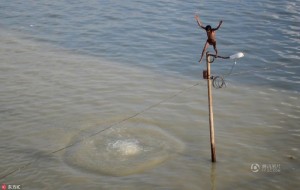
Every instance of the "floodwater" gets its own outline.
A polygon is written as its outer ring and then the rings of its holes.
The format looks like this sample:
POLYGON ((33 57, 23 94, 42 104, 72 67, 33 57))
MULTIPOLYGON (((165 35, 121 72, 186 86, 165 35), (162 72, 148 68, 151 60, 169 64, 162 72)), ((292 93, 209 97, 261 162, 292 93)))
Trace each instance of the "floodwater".
MULTIPOLYGON (((261 2, 232 1, 188 2, 158 0, 153 2, 133 1, 115 1, 111 2, 91 1, 87 3, 59 1, 0 2, 0 9, 0 128, 0 184, 21 185, 22 189, 175 189, 298 189, 300 179, 300 147, 299 59, 299 1, 261 2), (198 29, 193 17, 198 12, 204 23, 210 22, 217 23, 219 19, 225 20, 218 34, 218 48, 221 54, 227 55, 239 51, 245 52, 245 57, 237 61, 231 76, 227 77, 227 88, 213 89, 213 99, 217 162, 213 165, 210 160, 210 151, 206 81, 202 79, 202 70, 204 66, 197 63, 200 53, 205 41, 205 34, 198 29)), ((217 59, 212 65, 213 74, 227 73, 234 62, 217 59)))

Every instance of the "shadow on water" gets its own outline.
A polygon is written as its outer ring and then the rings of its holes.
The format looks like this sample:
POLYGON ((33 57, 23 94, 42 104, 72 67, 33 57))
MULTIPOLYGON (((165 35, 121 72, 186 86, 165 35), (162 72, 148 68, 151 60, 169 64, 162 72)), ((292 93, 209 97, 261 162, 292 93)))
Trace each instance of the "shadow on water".
POLYGON ((211 183, 211 190, 215 190, 216 188, 215 181, 216 183, 216 165, 217 164, 213 163, 211 165, 211 172, 209 173, 211 173, 210 177, 211 183))

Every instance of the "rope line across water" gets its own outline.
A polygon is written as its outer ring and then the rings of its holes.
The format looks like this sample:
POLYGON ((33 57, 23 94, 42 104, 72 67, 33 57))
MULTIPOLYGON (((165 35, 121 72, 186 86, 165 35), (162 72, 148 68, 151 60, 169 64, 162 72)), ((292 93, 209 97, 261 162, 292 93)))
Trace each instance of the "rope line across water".
MULTIPOLYGON (((46 155, 56 154, 54 153, 56 153, 64 150, 74 146, 75 145, 82 142, 87 139, 97 135, 109 129, 127 121, 138 116, 151 109, 158 106, 163 103, 168 101, 185 92, 201 84, 202 83, 198 82, 188 87, 184 88, 178 92, 148 107, 147 107, 139 112, 136 113, 119 121, 112 124, 101 130, 91 134, 85 138, 84 138, 59 149, 53 151, 46 155)), ((284 67, 285 65, 274 67, 267 67, 255 70, 251 70, 249 71, 232 73, 235 63, 232 67, 230 72, 224 76, 237 76, 243 74, 266 71, 271 71, 274 69, 278 69, 284 67)), ((0 177, 0 181, 1 180, 15 173, 24 169, 40 159, 41 158, 38 158, 33 161, 25 164, 15 169, 0 177)), ((213 84, 215 88, 222 88, 224 85, 226 88, 225 78, 222 76, 216 76, 212 78, 213 80, 213 84)))
MULTIPOLYGON (((46 155, 56 154, 54 153, 56 153, 64 150, 74 146, 75 145, 84 141, 87 139, 97 135, 103 132, 129 120, 136 117, 153 108, 158 106, 163 103, 168 101, 189 90, 201 84, 202 83, 198 82, 188 87, 184 88, 178 92, 162 100, 161 101, 151 105, 142 110, 141 111, 134 114, 119 121, 112 124, 101 130, 91 134, 85 138, 82 139, 72 143, 66 146, 59 149, 53 151, 46 155)), ((15 173, 24 169, 29 166, 35 162, 36 162, 40 159, 38 158, 33 161, 25 164, 21 166, 16 169, 11 171, 4 175, 0 177, 0 181, 1 180, 15 173)))

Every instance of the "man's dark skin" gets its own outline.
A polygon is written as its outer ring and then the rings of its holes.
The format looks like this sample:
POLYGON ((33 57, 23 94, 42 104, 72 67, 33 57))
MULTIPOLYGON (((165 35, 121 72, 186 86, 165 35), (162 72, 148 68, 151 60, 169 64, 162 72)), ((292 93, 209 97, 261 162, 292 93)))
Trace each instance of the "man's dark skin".
POLYGON ((202 24, 200 20, 198 15, 195 15, 195 18, 200 28, 204 29, 205 31, 206 29, 207 36, 207 40, 203 49, 201 57, 199 61, 199 63, 201 63, 203 56, 205 52, 209 45, 213 45, 216 55, 215 54, 216 58, 218 56, 218 52, 216 46, 216 42, 215 31, 218 30, 223 22, 222 20, 220 21, 218 26, 216 27, 218 28, 211 28, 210 24, 209 26, 208 24, 205 28, 202 24))

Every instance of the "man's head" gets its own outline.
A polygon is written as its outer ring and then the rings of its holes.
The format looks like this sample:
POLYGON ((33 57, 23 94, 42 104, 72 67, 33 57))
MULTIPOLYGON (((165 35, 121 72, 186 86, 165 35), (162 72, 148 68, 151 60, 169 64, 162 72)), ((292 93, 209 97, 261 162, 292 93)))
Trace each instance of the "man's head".
POLYGON ((210 31, 211 30, 211 26, 209 25, 208 24, 205 28, 206 31, 210 31))

